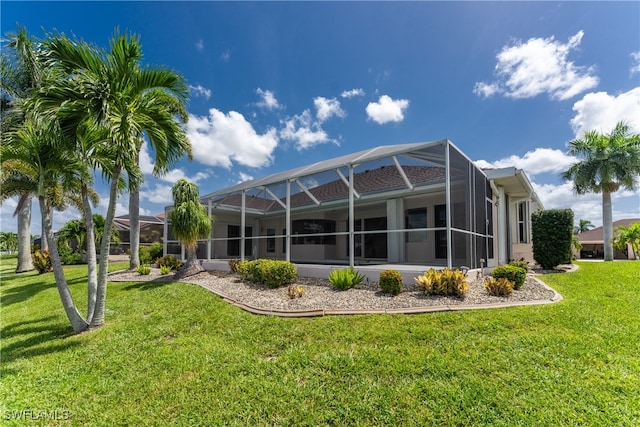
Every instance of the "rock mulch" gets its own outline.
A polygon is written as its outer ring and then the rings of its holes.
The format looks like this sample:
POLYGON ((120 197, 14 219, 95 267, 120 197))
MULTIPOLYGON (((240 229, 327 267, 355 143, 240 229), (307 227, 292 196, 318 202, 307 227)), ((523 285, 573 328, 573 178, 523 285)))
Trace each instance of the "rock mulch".
MULTIPOLYGON (((336 290, 326 279, 299 278, 295 284, 304 288, 303 297, 293 299, 289 297, 286 286, 275 289, 269 289, 259 284, 243 282, 237 275, 223 272, 209 271, 186 278, 181 282, 196 284, 221 296, 229 302, 254 313, 281 315, 307 315, 372 313, 383 312, 419 312, 551 303, 562 299, 559 294, 535 277, 535 274, 529 273, 523 286, 508 297, 489 296, 484 288, 482 278, 469 278, 469 291, 463 299, 452 297, 440 297, 425 295, 415 284, 405 285, 400 295, 394 296, 382 292, 376 282, 364 282, 347 291, 336 290)), ((151 275, 141 276, 136 272, 124 271, 110 274, 110 281, 173 281, 173 275, 160 275, 159 269, 152 269, 151 275)))

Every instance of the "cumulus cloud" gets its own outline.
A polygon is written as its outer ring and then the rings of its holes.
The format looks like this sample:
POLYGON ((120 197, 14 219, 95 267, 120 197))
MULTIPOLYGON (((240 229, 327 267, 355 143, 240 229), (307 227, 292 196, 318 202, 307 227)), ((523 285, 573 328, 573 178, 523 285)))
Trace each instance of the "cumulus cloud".
POLYGON ((298 151, 316 146, 317 145, 329 142, 337 143, 335 140, 330 138, 327 133, 323 130, 319 121, 314 121, 308 108, 301 114, 290 117, 281 122, 284 126, 280 131, 280 137, 286 140, 290 140, 295 142, 295 146, 298 151))
POLYGON ((387 95, 382 95, 377 102, 371 102, 366 106, 366 111, 369 118, 379 124, 384 124, 388 122, 401 122, 404 118, 404 113, 409 105, 409 100, 403 99, 394 100, 387 95))
POLYGON ((596 130, 604 133, 608 133, 613 130, 617 122, 622 121, 626 121, 635 132, 640 132, 640 86, 629 91, 615 96, 602 92, 589 93, 573 105, 573 109, 576 114, 571 120, 570 123, 576 138, 583 138, 585 131, 596 130))
POLYGON ((226 114, 214 108, 210 108, 208 116, 190 115, 187 125, 187 135, 193 147, 194 160, 200 163, 212 166, 221 166, 229 169, 233 162, 250 167, 260 167, 269 165, 273 159, 273 153, 278 144, 277 130, 270 128, 263 134, 258 134, 250 123, 240 113, 233 111, 226 114))
POLYGON ((630 71, 632 76, 637 73, 640 73, 640 51, 636 52, 632 52, 630 56, 632 57, 633 63, 633 64, 630 71))
POLYGON ((524 170, 530 176, 534 176, 543 173, 559 173, 568 169, 571 165, 578 160, 574 157, 568 155, 557 149, 543 148, 536 148, 535 150, 527 152, 524 156, 520 157, 515 155, 503 158, 493 162, 489 162, 484 160, 479 160, 474 163, 481 168, 492 168, 515 167, 524 170))
POLYGON ((262 99, 256 105, 263 108, 269 109, 269 110, 282 108, 281 107, 275 96, 273 92, 268 90, 263 90, 259 87, 256 92, 262 99))
POLYGON ((166 205, 171 205, 173 202, 171 190, 173 186, 162 184, 157 184, 157 182, 154 186, 146 188, 140 191, 140 199, 149 201, 150 203, 154 203, 166 205))
POLYGON ((346 90, 341 93, 341 97, 344 98, 352 98, 356 96, 363 96, 365 95, 365 91, 361 88, 355 88, 357 89, 346 90))
POLYGON ((516 99, 533 97, 546 92, 552 100, 566 100, 597 86, 599 82, 593 67, 577 66, 567 58, 571 52, 578 48, 584 35, 584 31, 579 31, 564 44, 557 40, 552 36, 546 39, 538 38, 532 38, 523 43, 518 40, 513 46, 504 46, 497 56, 497 63, 495 67, 496 81, 491 83, 481 82, 476 83, 473 92, 477 95, 485 98, 497 94, 502 94, 507 97, 516 99))
POLYGON ((202 97, 208 100, 210 98, 211 94, 211 90, 204 87, 200 85, 195 86, 191 85, 189 85, 189 89, 191 94, 194 96, 198 97, 202 97))
POLYGON ((238 177, 237 184, 248 181, 253 180, 254 178, 253 176, 243 172, 239 172, 238 177))
POLYGON ((340 103, 336 98, 329 99, 322 97, 316 97, 314 100, 314 104, 317 112, 316 116, 320 123, 324 122, 333 116, 341 117, 342 118, 346 116, 346 112, 341 108, 340 103))

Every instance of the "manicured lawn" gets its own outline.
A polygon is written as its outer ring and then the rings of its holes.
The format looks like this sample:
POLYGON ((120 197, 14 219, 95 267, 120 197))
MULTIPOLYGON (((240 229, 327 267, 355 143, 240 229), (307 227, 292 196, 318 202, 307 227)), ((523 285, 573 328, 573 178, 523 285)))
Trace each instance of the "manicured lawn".
MULTIPOLYGON (((548 275, 542 278, 563 295, 564 301, 553 305, 415 315, 377 315, 294 319, 254 316, 227 304, 218 297, 194 285, 174 283, 111 283, 108 290, 106 326, 74 337, 60 305, 52 274, 13 274, 16 260, 2 260, 0 294, 2 336, 0 402, 2 421, 22 411, 59 411, 56 423, 79 425, 452 425, 640 426, 640 262, 582 263, 576 273, 548 275)), ((76 300, 86 304, 85 266, 67 268, 76 300)))

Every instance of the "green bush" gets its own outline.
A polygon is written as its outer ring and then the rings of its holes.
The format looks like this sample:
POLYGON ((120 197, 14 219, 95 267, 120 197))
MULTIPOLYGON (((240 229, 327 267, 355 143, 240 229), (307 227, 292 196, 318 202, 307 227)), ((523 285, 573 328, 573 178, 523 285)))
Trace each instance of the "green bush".
POLYGON ((138 266, 137 271, 140 275, 149 275, 151 272, 151 268, 147 265, 143 265, 145 264, 138 266))
POLYGON ((348 267, 347 269, 335 269, 330 273, 328 278, 331 284, 336 288, 340 290, 347 290, 355 286, 363 281, 365 277, 352 267, 348 267))
POLYGON ((513 283, 514 289, 518 289, 524 284, 526 277, 527 270, 523 268, 513 265, 503 265, 495 268, 492 273, 492 276, 497 279, 501 278, 505 278, 509 280, 513 283))
POLYGON ((574 218, 572 209, 549 210, 533 212, 531 216, 533 243, 533 254, 535 261, 545 269, 551 269, 560 264, 571 263, 572 257, 573 226, 574 218))
POLYGON ((441 271, 436 271, 432 268, 423 274, 414 279, 417 285, 423 290, 425 294, 432 295, 451 296, 455 296, 459 298, 464 298, 469 288, 464 274, 458 270, 452 270, 447 268, 441 271))
POLYGON ((496 278, 489 276, 485 278, 484 287, 489 295, 498 296, 510 296, 513 292, 513 282, 506 278, 496 278))
POLYGON ((402 289, 403 279, 401 273, 396 270, 385 270, 380 273, 379 284, 383 292, 388 293, 395 295, 399 295, 402 289))
POLYGON ((33 265, 37 271, 41 274, 52 271, 52 266, 49 252, 48 248, 44 250, 36 250, 32 255, 32 261, 33 265))
POLYGON ((513 260, 509 262, 509 265, 519 267, 527 271, 529 270, 529 265, 527 261, 521 260, 513 260))
POLYGON ((80 253, 76 252, 64 241, 58 240, 57 245, 59 255, 62 265, 71 265, 86 264, 86 262, 83 258, 80 253))
POLYGON ((170 273, 172 269, 171 268, 171 267, 166 265, 162 265, 161 267, 160 265, 160 271, 161 275, 166 275, 170 273))
POLYGON ((148 246, 140 246, 139 249, 138 253, 140 265, 148 264, 152 262, 153 260, 150 253, 150 247, 148 246))
POLYGON ((297 277, 297 269, 294 263, 278 260, 259 259, 251 261, 244 260, 236 264, 236 270, 244 280, 263 284, 269 288, 276 288, 293 283, 297 277))
POLYGON ((155 264, 160 268, 164 267, 168 267, 172 270, 176 271, 180 270, 183 264, 182 261, 177 260, 177 258, 173 255, 166 255, 155 260, 155 264))
POLYGON ((230 270, 233 273, 237 273, 237 267, 240 262, 240 260, 238 259, 232 259, 228 261, 228 262, 230 270))
POLYGON ((162 243, 156 242, 149 246, 148 246, 151 259, 151 260, 155 260, 158 258, 163 257, 163 245, 162 243))

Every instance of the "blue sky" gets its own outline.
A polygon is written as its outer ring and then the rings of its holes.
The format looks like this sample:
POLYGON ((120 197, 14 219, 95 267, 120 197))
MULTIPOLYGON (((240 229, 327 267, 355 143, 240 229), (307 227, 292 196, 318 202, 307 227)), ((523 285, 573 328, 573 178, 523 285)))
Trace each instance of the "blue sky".
MULTIPOLYGON (((146 64, 169 66, 185 76, 191 89, 187 130, 194 149, 194 162, 181 161, 165 178, 151 177, 153 154, 146 147, 141 160, 146 180, 141 193, 142 214, 159 214, 170 203, 170 186, 182 176, 198 183, 202 195, 243 181, 376 146, 449 139, 481 166, 515 166, 526 170, 546 208, 573 208, 576 216, 601 225, 601 195, 575 196, 559 175, 575 160, 566 155, 566 143, 593 128, 609 133, 617 121, 625 119, 640 133, 640 2, 205 2, 12 2, 0 2, 1 34, 15 31, 17 22, 37 37, 54 30, 106 47, 116 27, 140 35, 146 64)), ((640 216, 640 190, 619 192, 614 198, 614 219, 640 216)), ((1 229, 15 232, 14 200, 2 204, 1 229)), ((55 215, 54 229, 80 215, 72 209, 55 215)), ((104 213, 109 193, 99 177, 97 189, 104 198, 97 211, 104 213)), ((32 234, 40 234, 39 210, 33 212, 32 234)), ((127 214, 128 197, 120 197, 117 214, 127 214)))

